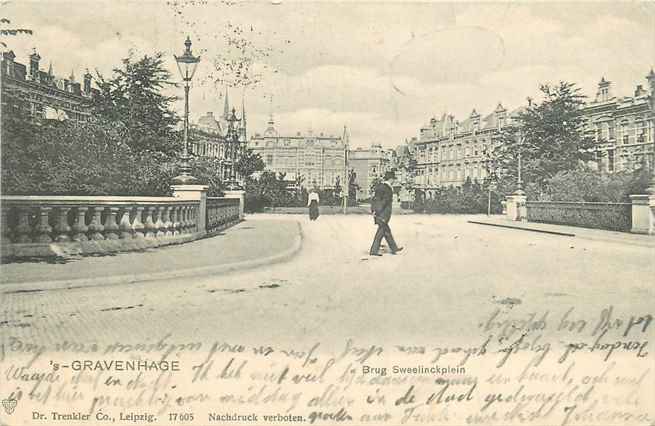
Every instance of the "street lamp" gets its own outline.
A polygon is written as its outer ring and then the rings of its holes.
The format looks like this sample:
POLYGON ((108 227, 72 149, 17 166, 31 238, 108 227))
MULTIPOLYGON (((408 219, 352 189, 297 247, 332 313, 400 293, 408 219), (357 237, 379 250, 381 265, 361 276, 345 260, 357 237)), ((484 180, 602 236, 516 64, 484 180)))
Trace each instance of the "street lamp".
POLYGON ((518 137, 519 141, 518 148, 518 173, 517 188, 514 194, 517 195, 525 195, 525 192, 523 190, 523 184, 521 172, 522 172, 522 150, 524 139, 523 134, 521 128, 518 131, 518 137))
POLYGON ((241 121, 241 119, 237 118, 235 108, 233 108, 231 116, 227 117, 228 123, 228 127, 226 137, 226 141, 228 149, 228 161, 230 162, 229 175, 229 180, 227 185, 228 189, 233 190, 241 189, 237 177, 237 164, 240 158, 241 152, 241 143, 239 138, 238 127, 237 123, 241 121))
POLYGON ((200 57, 192 55, 191 47, 192 43, 188 35, 185 42, 185 52, 180 56, 174 55, 180 73, 184 82, 185 96, 184 125, 184 140, 183 153, 181 157, 180 175, 174 178, 173 182, 177 184, 188 184, 193 183, 197 180, 190 173, 191 170, 188 144, 189 110, 189 97, 190 83, 196 71, 197 66, 200 61, 200 57))

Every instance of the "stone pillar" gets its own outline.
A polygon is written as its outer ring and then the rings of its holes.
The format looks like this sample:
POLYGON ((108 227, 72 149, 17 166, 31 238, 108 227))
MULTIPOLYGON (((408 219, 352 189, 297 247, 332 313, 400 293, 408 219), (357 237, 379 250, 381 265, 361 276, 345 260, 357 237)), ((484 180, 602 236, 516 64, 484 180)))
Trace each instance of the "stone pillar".
POLYGON ((632 225, 631 232, 634 233, 655 235, 655 195, 629 195, 632 203, 632 225))
POLYGON ((173 191, 173 196, 185 200, 199 200, 199 204, 196 218, 197 232, 206 233, 206 213, 207 195, 208 185, 172 185, 171 187, 173 191))
POLYGON ((242 220, 244 219, 245 194, 245 190, 228 190, 224 191, 224 197, 229 199, 230 198, 238 198, 239 200, 239 219, 242 220))
POLYGON ((526 195, 514 194, 506 197, 506 215, 509 220, 516 221, 527 221, 527 210, 526 205, 527 199, 526 195))

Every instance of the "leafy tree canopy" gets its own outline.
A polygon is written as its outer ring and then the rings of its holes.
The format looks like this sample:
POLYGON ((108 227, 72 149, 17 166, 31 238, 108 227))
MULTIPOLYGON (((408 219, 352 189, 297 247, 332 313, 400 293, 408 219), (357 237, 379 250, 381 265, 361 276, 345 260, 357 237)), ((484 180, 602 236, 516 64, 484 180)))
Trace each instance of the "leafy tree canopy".
POLYGON ((503 129, 498 137, 496 147, 491 155, 491 163, 500 179, 517 182, 518 154, 521 153, 522 171, 522 181, 540 184, 560 172, 574 169, 583 163, 592 159, 594 142, 585 130, 585 119, 581 112, 581 107, 584 102, 584 97, 574 83, 562 82, 556 85, 545 84, 540 87, 543 97, 541 103, 531 105, 518 114, 516 126, 508 126, 503 129))
POLYGON ((259 154, 254 152, 250 149, 247 149, 240 158, 237 163, 236 167, 238 172, 241 176, 245 178, 250 177, 253 173, 264 170, 265 164, 263 160, 259 154))
POLYGON ((108 79, 98 73, 98 84, 101 95, 94 100, 94 111, 96 115, 108 121, 119 123, 125 128, 126 143, 136 152, 161 152, 171 155, 179 151, 180 137, 174 126, 180 121, 170 105, 178 98, 161 93, 164 89, 175 84, 169 71, 165 68, 162 53, 158 52, 151 56, 146 55, 139 59, 135 59, 132 54, 122 61, 122 66, 113 70, 113 75, 108 79))

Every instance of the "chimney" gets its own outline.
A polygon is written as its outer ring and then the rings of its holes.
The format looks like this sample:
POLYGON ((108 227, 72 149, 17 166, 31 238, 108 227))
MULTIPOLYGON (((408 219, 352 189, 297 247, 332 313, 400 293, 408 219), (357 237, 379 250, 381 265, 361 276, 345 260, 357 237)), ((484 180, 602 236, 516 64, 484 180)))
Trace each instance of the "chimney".
POLYGON ((87 69, 85 74, 84 75, 83 79, 84 78, 83 82, 84 86, 84 93, 88 95, 91 91, 91 86, 92 76, 87 69))
POLYGON ((39 62, 41 58, 34 47, 33 52, 29 57, 30 61, 30 69, 29 73, 33 80, 38 80, 39 66, 39 62))
POLYGON ((10 52, 2 52, 3 64, 4 65, 2 70, 3 76, 6 72, 6 74, 12 77, 14 76, 14 63, 15 55, 13 51, 8 51, 10 52))
POLYGON ((651 96, 655 98, 655 73, 653 69, 651 68, 650 72, 646 77, 647 80, 649 84, 649 87, 651 96))
POLYGON ((610 89, 611 83, 612 82, 605 80, 603 76, 598 84, 598 89, 596 97, 596 101, 599 102, 604 102, 608 101, 611 97, 610 89))
POLYGON ((637 85, 634 93, 634 97, 639 97, 645 95, 647 95, 647 91, 643 89, 643 86, 641 85, 637 85))

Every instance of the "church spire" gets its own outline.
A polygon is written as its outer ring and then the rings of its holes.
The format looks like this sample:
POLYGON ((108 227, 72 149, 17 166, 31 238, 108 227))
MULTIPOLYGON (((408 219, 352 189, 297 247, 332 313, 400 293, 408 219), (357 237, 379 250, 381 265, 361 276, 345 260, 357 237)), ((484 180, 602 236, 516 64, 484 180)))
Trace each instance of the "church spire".
POLYGON ((228 88, 226 84, 225 91, 224 111, 224 118, 227 120, 230 116, 229 99, 228 88))
POLYGON ((245 127, 246 121, 245 101, 245 93, 242 98, 242 123, 243 127, 245 127))
POLYGON ((242 139, 243 142, 247 142, 247 129, 246 120, 245 101, 245 88, 242 97, 242 103, 241 120, 240 135, 242 139))

